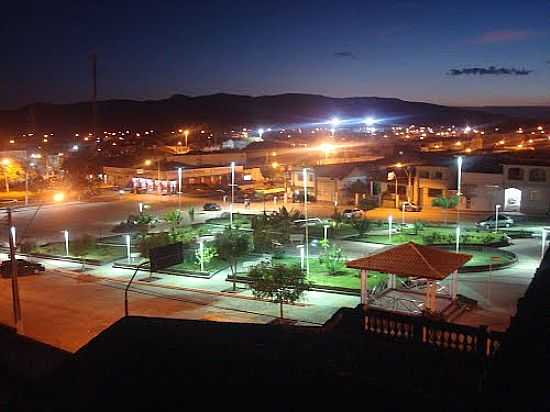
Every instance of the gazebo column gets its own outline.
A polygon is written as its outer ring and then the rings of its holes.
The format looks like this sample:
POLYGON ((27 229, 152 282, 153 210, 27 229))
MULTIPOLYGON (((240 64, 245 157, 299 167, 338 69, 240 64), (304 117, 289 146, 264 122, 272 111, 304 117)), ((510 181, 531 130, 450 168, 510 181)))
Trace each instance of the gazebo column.
POLYGON ((436 282, 430 280, 426 291, 425 306, 425 310, 428 312, 433 312, 435 309, 435 304, 436 286, 436 282))
POLYGON ((366 307, 368 303, 368 270, 363 269, 360 271, 361 285, 361 303, 366 309, 366 307))
POLYGON ((457 270, 453 272, 451 276, 450 287, 451 297, 453 300, 456 299, 457 294, 458 290, 458 270, 457 270))

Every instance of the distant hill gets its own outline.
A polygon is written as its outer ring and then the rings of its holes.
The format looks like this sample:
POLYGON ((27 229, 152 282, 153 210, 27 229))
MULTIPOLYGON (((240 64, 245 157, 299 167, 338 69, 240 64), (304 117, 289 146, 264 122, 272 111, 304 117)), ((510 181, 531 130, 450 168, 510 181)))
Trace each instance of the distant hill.
MULTIPOLYGON (((191 125, 207 126, 214 129, 225 129, 233 127, 281 127, 302 126, 323 121, 335 115, 345 118, 363 118, 366 114, 385 119, 391 124, 454 124, 491 125, 509 121, 509 115, 417 102, 411 102, 393 98, 364 97, 334 98, 317 95, 297 94, 286 94, 256 97, 224 94, 214 94, 205 96, 191 97, 183 95, 175 95, 167 99, 144 101, 120 100, 109 100, 98 102, 99 124, 100 130, 143 129, 168 130, 191 125)), ((55 131, 59 133, 92 130, 92 114, 91 103, 82 103, 58 104, 37 103, 14 110, 0 111, 0 137, 6 138, 10 134, 29 131, 55 131)))
POLYGON ((541 121, 550 121, 550 106, 483 106, 481 107, 461 107, 465 110, 474 110, 511 117, 517 117, 525 119, 535 119, 541 121))

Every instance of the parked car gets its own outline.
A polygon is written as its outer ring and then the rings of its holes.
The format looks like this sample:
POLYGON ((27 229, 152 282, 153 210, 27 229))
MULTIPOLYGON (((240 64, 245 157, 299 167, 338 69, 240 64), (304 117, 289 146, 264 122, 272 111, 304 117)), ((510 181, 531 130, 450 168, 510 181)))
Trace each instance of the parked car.
POLYGON ((353 209, 345 209, 342 214, 344 218, 350 219, 354 218, 358 218, 363 216, 363 212, 361 209, 355 208, 353 209))
MULTIPOLYGON (((497 224, 496 215, 492 215, 483 220, 476 223, 476 226, 481 229, 494 229, 497 224)), ((498 227, 510 227, 515 223, 513 218, 508 215, 504 214, 498 214, 498 227)))
MULTIPOLYGON (((45 271, 45 268, 42 264, 30 262, 26 260, 22 259, 16 259, 17 265, 17 276, 23 276, 30 275, 45 271)), ((5 260, 0 265, 0 273, 3 278, 7 278, 11 277, 11 260, 5 260)))
POLYGON ((221 211, 221 207, 218 204, 214 203, 205 203, 203 206, 203 210, 206 211, 221 211))
POLYGON ((419 212, 422 210, 421 206, 414 204, 416 203, 410 202, 402 202, 400 208, 405 211, 408 212, 419 212))
POLYGON ((307 225, 308 226, 313 226, 325 223, 319 218, 308 218, 307 220, 305 219, 301 219, 293 221, 293 224, 299 227, 303 227, 307 225))

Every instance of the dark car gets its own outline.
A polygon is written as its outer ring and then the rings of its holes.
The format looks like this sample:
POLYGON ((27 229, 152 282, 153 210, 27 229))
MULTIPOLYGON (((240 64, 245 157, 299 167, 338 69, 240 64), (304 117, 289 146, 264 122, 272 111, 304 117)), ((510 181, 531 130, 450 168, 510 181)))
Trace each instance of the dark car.
MULTIPOLYGON (((495 229, 497 225, 497 219, 496 215, 492 215, 483 220, 476 223, 476 226, 482 229, 495 229)), ((504 214, 498 214, 498 227, 510 227, 515 223, 513 218, 508 215, 504 214)))
POLYGON ((221 207, 218 204, 214 203, 207 203, 203 205, 203 210, 206 211, 221 211, 221 207))
MULTIPOLYGON (((295 203, 300 203, 304 202, 304 193, 303 191, 301 192, 294 192, 292 198, 292 202, 295 203)), ((317 200, 316 199, 315 195, 309 193, 308 192, 307 197, 308 202, 314 202, 317 200)))
MULTIPOLYGON (((26 260, 22 259, 16 259, 17 265, 17 276, 23 276, 30 275, 45 271, 45 268, 42 264, 30 262, 26 260)), ((11 260, 5 260, 0 265, 0 273, 3 278, 7 278, 11 277, 11 260)))

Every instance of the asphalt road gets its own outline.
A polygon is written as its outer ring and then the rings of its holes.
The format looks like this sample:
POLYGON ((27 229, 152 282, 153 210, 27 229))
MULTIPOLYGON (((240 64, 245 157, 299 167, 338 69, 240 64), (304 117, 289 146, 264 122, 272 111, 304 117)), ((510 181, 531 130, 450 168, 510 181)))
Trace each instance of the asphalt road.
MULTIPOLYGON (((229 204, 216 199, 182 196, 180 200, 175 196, 141 195, 125 194, 97 200, 90 202, 77 202, 54 204, 18 209, 14 212, 14 223, 17 229, 17 241, 32 240, 36 242, 49 241, 63 241, 63 231, 68 230, 70 234, 77 236, 87 233, 97 235, 103 235, 109 233, 115 225, 127 219, 128 214, 138 214, 138 204, 141 202, 148 206, 147 212, 157 215, 161 215, 171 209, 181 206, 182 209, 195 208, 196 214, 196 222, 213 215, 209 213, 201 214, 203 204, 207 202, 215 202, 221 205, 224 210, 229 210, 229 204)), ((405 222, 410 223, 418 220, 426 222, 442 222, 455 223, 458 214, 451 212, 446 215, 439 209, 430 209, 419 212, 405 212, 405 222)), ((388 216, 393 215, 395 222, 401 222, 402 218, 401 212, 394 209, 380 208, 366 212, 369 219, 378 220, 387 220, 388 216)), ((308 205, 308 216, 329 217, 334 213, 333 205, 326 203, 312 203, 308 205)), ((264 202, 253 202, 249 208, 245 208, 243 203, 234 205, 234 212, 260 212, 264 210, 264 202)), ((486 217, 487 213, 461 213, 459 218, 462 223, 471 223, 486 217)), ((271 201, 265 203, 265 210, 276 210, 283 206, 282 202, 275 203, 271 201)), ((287 208, 294 208, 303 211, 303 204, 295 203, 288 203, 287 208)), ((7 242, 7 225, 0 235, 0 239, 7 242)), ((350 206, 340 206, 341 211, 350 206)))

